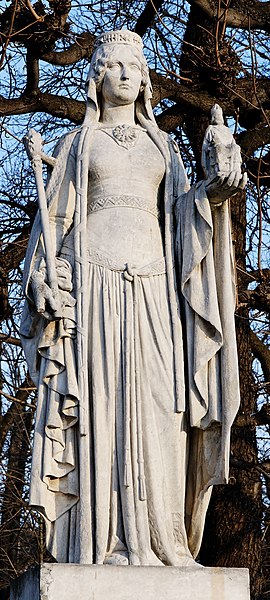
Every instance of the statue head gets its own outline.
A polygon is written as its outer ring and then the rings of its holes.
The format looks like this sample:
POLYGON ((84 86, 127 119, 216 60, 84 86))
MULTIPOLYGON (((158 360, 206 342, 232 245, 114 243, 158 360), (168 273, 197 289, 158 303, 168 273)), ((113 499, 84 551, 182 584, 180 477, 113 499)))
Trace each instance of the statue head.
POLYGON ((118 57, 127 50, 130 52, 139 63, 141 68, 141 86, 140 93, 150 83, 148 66, 143 53, 142 39, 136 33, 125 30, 121 31, 110 32, 106 34, 102 34, 95 42, 95 49, 91 60, 88 78, 88 83, 91 77, 95 81, 97 92, 100 92, 106 71, 110 63, 114 61, 115 54, 118 57))
POLYGON ((105 33, 98 37, 96 41, 93 55, 91 60, 89 72, 86 85, 87 89, 87 104, 86 121, 98 121, 100 114, 100 106, 103 82, 106 77, 106 72, 114 68, 121 62, 125 65, 132 65, 140 71, 139 80, 138 79, 138 70, 136 75, 131 73, 131 79, 138 80, 137 92, 134 98, 136 109, 136 113, 141 112, 146 117, 154 121, 150 100, 152 96, 152 90, 147 63, 143 53, 143 45, 140 36, 133 32, 126 30, 119 30, 105 33))
POLYGON ((214 125, 224 125, 224 121, 222 108, 216 103, 212 108, 211 111, 211 124, 214 125))

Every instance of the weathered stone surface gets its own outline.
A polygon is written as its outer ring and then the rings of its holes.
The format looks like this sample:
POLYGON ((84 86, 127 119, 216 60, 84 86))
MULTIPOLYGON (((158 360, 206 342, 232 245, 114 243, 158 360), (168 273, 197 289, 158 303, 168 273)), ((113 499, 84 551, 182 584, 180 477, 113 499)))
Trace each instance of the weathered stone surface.
POLYGON ((123 567, 65 564, 48 564, 30 570, 17 580, 13 585, 11 600, 74 600, 78 598, 82 600, 202 600, 250 600, 248 569, 220 568, 185 568, 165 567, 123 567))
MULTIPOLYGON (((230 428, 240 405, 234 323, 235 293, 233 260, 227 199, 246 184, 241 172, 240 151, 223 121, 221 109, 215 105, 203 148, 203 163, 206 179, 190 189, 177 144, 158 129, 150 104, 151 86, 140 39, 134 32, 118 31, 102 34, 91 61, 88 82, 86 114, 83 127, 67 134, 57 143, 45 197, 40 164, 40 137, 31 155, 36 177, 40 208, 31 236, 25 262, 25 288, 27 299, 21 326, 22 341, 32 378, 39 389, 33 451, 30 502, 46 519, 48 550, 61 563, 189 567, 195 564, 202 538, 205 516, 213 485, 225 483, 228 478, 230 428)), ((33 131, 28 137, 30 145, 34 143, 33 131)))

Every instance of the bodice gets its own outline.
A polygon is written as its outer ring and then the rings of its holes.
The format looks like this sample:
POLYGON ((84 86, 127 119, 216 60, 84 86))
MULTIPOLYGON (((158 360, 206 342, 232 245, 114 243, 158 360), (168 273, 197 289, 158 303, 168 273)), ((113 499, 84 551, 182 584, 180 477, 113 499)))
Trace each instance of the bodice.
MULTIPOLYGON (((162 183, 165 171, 165 162, 163 156, 150 138, 145 130, 138 128, 138 135, 134 145, 128 149, 120 145, 105 131, 97 129, 94 133, 89 154, 89 164, 87 202, 88 206, 87 231, 86 241, 88 249, 95 248, 104 254, 113 257, 119 265, 128 263, 140 267, 160 259, 164 253, 161 223, 159 219, 159 204, 162 194, 162 183)), ((67 252, 72 232, 65 238, 63 253, 67 252)))
POLYGON ((90 152, 88 194, 88 212, 121 206, 141 209, 152 213, 158 217, 159 188, 165 172, 164 160, 159 150, 151 140, 145 130, 138 127, 136 129, 137 138, 134 145, 128 149, 118 144, 111 136, 111 130, 99 129, 95 132, 92 147, 90 152))

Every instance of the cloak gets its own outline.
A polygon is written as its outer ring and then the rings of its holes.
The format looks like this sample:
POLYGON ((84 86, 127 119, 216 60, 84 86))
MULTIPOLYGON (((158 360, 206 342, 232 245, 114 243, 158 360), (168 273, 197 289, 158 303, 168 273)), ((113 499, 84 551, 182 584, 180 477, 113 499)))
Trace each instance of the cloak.
MULTIPOLYGON (((176 387, 175 412, 186 412, 189 428, 189 454, 186 487, 186 528, 190 551, 195 558, 200 548, 206 512, 210 498, 212 485, 225 483, 228 479, 230 429, 239 406, 239 391, 234 318, 235 294, 233 255, 230 232, 230 222, 227 201, 211 210, 203 181, 189 190, 185 173, 177 146, 166 134, 160 131, 152 120, 141 114, 139 120, 163 155, 166 167, 164 198, 165 257, 174 350, 174 363, 176 387), (180 304, 183 337, 179 336, 176 324, 180 304)), ((32 378, 38 387, 38 401, 33 454, 30 503, 44 515, 47 527, 47 547, 59 562, 93 563, 93 556, 89 541, 92 513, 90 466, 92 460, 87 399, 87 347, 88 315, 84 311, 86 288, 86 251, 85 228, 86 220, 88 159, 94 130, 97 125, 86 121, 83 127, 65 136, 59 143, 55 154, 56 162, 47 186, 47 201, 53 224, 62 215, 63 239, 70 228, 74 228, 74 292, 60 321, 48 323, 33 310, 29 288, 29 277, 36 261, 42 256, 42 236, 38 214, 34 224, 25 260, 24 283, 27 298, 21 325, 22 342, 32 378), (66 179, 72 163, 74 171, 75 195, 73 215, 67 208, 66 179), (66 545, 56 543, 59 537, 66 537, 66 545)))

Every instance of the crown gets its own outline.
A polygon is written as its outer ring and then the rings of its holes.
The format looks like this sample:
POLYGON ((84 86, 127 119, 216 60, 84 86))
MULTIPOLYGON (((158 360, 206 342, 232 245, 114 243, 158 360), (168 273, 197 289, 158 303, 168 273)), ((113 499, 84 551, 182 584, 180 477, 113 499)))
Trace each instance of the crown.
POLYGON ((96 37, 94 48, 96 49, 100 46, 104 44, 127 44, 132 45, 141 49, 143 48, 142 40, 140 36, 134 32, 127 30, 121 29, 123 30, 118 30, 102 33, 97 39, 96 37))

